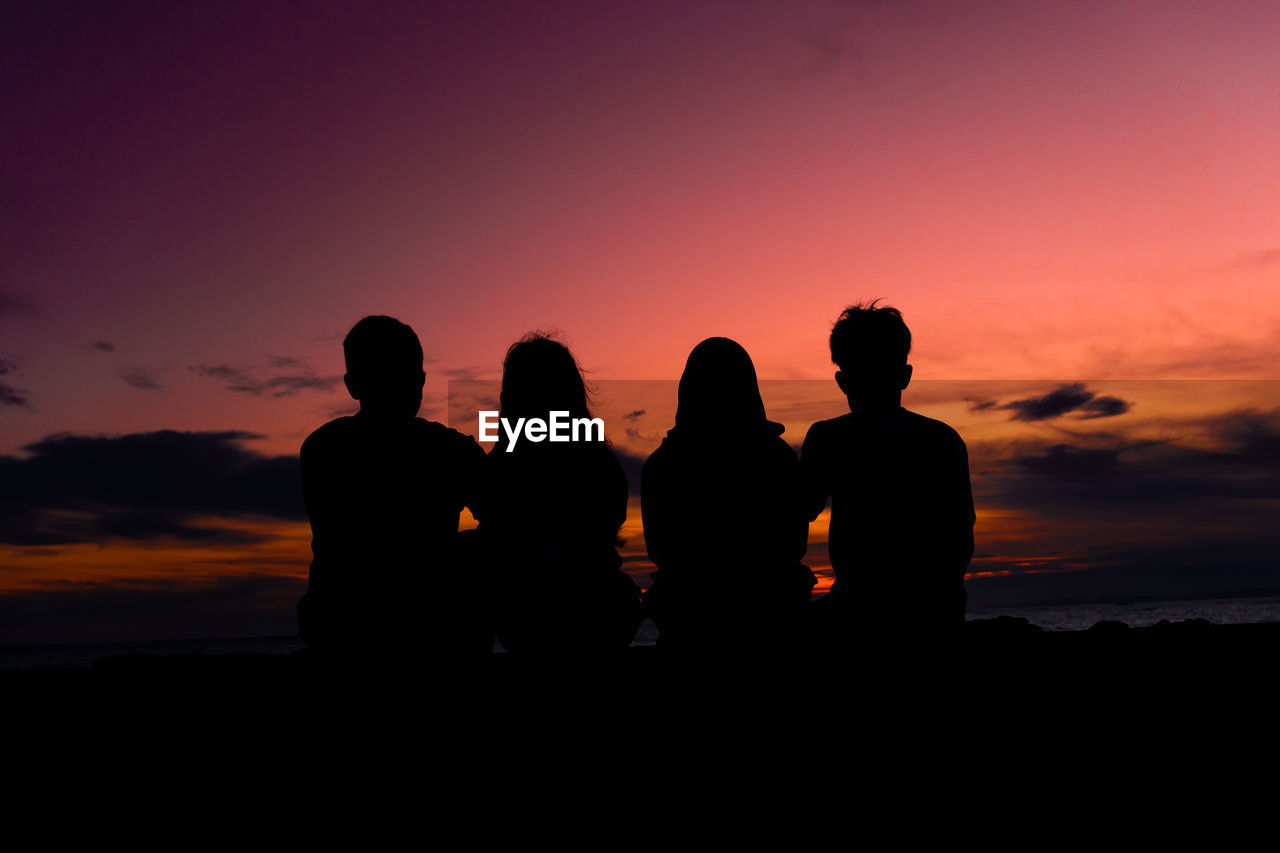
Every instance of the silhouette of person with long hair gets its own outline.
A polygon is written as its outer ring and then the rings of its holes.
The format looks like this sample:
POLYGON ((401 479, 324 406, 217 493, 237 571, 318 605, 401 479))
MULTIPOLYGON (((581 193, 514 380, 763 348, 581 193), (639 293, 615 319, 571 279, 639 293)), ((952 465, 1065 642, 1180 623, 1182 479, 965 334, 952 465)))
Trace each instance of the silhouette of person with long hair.
POLYGON ((912 377, 910 332, 898 310, 875 302, 848 306, 834 325, 829 340, 836 382, 848 399, 850 414, 811 425, 800 456, 808 490, 810 516, 816 518, 831 500, 829 550, 836 581, 827 597, 815 603, 820 622, 837 637, 861 630, 929 632, 960 627, 965 617, 964 575, 974 550, 973 529, 975 518, 966 447, 954 428, 902 408, 901 396, 912 377))
POLYGON ((361 319, 343 340, 347 390, 360 405, 358 414, 330 421, 312 433, 301 447, 303 493, 313 532, 309 589, 298 605, 299 632, 308 645, 323 653, 384 656, 417 653, 448 657, 490 653, 494 636, 481 617, 482 597, 459 552, 458 524, 461 507, 472 502, 484 454, 475 440, 443 425, 417 417, 424 383, 423 354, 418 338, 409 326, 385 315, 361 319))
MULTIPOLYGON (((632 579, 621 570, 617 536, 626 515, 628 495, 627 475, 604 439, 557 442, 519 438, 511 446, 504 428, 486 458, 483 502, 473 508, 495 581, 495 626, 500 643, 513 654, 592 655, 628 647, 640 622, 640 592, 632 579)), ((514 425, 522 418, 549 420, 551 412, 566 412, 571 419, 590 418, 587 389, 575 357, 562 343, 543 333, 531 333, 512 345, 504 358, 499 417, 514 425)))
POLYGON ((644 531, 649 557, 658 567, 645 597, 647 611, 659 629, 659 645, 666 648, 704 649, 757 643, 767 648, 789 647, 800 639, 816 577, 801 561, 807 547, 808 519, 802 496, 800 467, 795 451, 780 437, 784 426, 767 419, 753 364, 746 350, 732 340, 713 336, 692 350, 679 384, 676 423, 643 466, 642 501, 644 531))

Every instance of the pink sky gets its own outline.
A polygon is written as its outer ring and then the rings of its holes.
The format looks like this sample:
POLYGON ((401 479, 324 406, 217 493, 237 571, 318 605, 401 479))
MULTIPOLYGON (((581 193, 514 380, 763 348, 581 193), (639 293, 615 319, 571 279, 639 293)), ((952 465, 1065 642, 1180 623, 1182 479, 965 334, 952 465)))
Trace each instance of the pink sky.
POLYGON ((322 378, 342 373, 338 337, 364 313, 391 313, 414 325, 432 357, 428 394, 444 395, 447 375, 494 374, 507 343, 533 327, 559 327, 598 378, 676 378, 691 345, 715 333, 746 345, 765 379, 829 376, 824 333, 845 302, 878 295, 902 309, 917 339, 918 378, 1275 377, 1280 337, 1280 53, 1280 9, 1269 3, 824 3, 730 3, 386 6, 374 14, 355 6, 264 4, 202 12, 126 5, 89 11, 38 6, 7 10, 4 109, 6 150, 0 354, 12 368, 1 380, 29 401, 0 410, 4 452, 53 431, 120 432, 158 428, 250 428, 288 449, 343 400, 340 387, 274 398, 227 390, 191 367, 224 364, 273 376, 268 356, 302 359, 322 378), (126 385, 124 375, 147 377, 164 390, 126 385), (113 353, 84 350, 94 340, 114 344, 113 353))

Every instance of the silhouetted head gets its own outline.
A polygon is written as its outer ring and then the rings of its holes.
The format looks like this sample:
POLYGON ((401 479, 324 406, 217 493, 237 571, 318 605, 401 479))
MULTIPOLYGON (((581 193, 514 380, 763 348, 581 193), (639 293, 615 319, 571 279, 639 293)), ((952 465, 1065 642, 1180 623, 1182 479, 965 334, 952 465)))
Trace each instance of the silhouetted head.
POLYGON ((525 336, 511 346, 504 359, 500 401, 501 416, 513 422, 520 417, 547 419, 551 411, 567 411, 572 418, 589 417, 588 394, 581 370, 570 350, 563 344, 546 333, 534 332, 525 336))
POLYGON ((754 366, 746 350, 736 342, 721 336, 705 339, 695 347, 689 356, 679 384, 678 406, 673 433, 713 437, 724 437, 763 433, 776 436, 783 432, 782 425, 767 420, 754 366))
POLYGON ((850 400, 869 403, 896 402, 911 380, 912 368, 907 362, 911 346, 911 334, 898 310, 890 306, 877 307, 878 300, 848 306, 833 326, 830 338, 831 359, 840 369, 835 375, 836 381, 850 400))
POLYGON ((411 327, 388 316, 368 316, 358 322, 347 335, 343 343, 346 366, 345 384, 352 397, 361 403, 361 413, 382 417, 414 417, 420 408, 425 377, 423 370, 423 353, 418 339, 411 327))

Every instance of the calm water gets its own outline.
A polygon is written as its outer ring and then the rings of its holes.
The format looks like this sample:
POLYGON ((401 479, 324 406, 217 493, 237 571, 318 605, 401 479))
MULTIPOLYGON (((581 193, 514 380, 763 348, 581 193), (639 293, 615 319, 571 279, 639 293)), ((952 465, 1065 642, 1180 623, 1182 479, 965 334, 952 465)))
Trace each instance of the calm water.
POLYGON ((276 654, 288 654, 306 647, 297 637, 265 637, 178 641, 164 641, 0 647, 0 669, 51 667, 86 667, 105 657, 129 654, 227 654, 249 652, 276 654))
MULTIPOLYGON (((1001 615, 1020 616, 1050 631, 1084 630, 1100 621, 1108 620, 1125 622, 1132 627, 1148 626, 1163 620, 1174 622, 1200 617, 1216 624, 1280 622, 1280 598, 1273 595, 1264 597, 1153 601, 1125 603, 1111 602, 982 609, 969 611, 969 619, 992 618, 1001 615)), ((225 654, 249 652, 272 654, 289 654, 305 647, 296 637, 268 637, 181 641, 0 647, 0 669, 48 667, 85 667, 105 657, 128 654, 225 654)), ((653 645, 657 631, 647 619, 640 627, 634 645, 653 645)))

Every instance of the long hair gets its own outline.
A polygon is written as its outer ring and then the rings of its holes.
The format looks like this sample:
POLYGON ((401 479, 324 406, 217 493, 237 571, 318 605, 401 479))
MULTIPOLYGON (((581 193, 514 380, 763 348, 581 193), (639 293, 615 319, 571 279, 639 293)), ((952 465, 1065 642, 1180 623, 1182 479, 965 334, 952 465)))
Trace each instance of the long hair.
MULTIPOLYGON (((550 333, 537 331, 526 334, 509 348, 504 359, 499 405, 500 417, 513 424, 520 418, 538 418, 547 420, 551 411, 565 411, 571 419, 592 417, 590 404, 591 390, 583 378, 583 373, 571 351, 550 333)), ((590 441, 556 445, 562 447, 593 446, 597 445, 608 446, 608 442, 590 441)), ((550 443, 544 442, 537 444, 521 440, 515 446, 515 452, 550 443)), ((496 449, 504 449, 508 443, 505 432, 500 432, 496 449)))
POLYGON ((713 337, 703 341, 695 347, 689 356, 679 384, 677 410, 674 427, 669 434, 673 436, 715 437, 765 435, 776 436, 783 432, 783 425, 767 420, 755 369, 749 355, 741 345, 727 338, 713 337))

